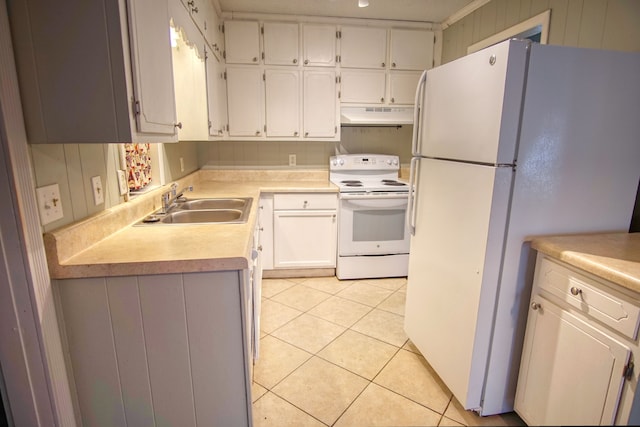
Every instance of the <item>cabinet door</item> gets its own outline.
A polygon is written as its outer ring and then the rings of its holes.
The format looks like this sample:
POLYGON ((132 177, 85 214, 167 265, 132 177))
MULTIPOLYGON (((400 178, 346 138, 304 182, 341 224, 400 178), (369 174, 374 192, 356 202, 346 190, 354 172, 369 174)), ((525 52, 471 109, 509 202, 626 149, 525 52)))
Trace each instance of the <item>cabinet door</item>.
POLYGON ((262 71, 256 67, 228 67, 226 72, 227 86, 227 96, 228 130, 229 136, 261 136, 264 123, 264 92, 262 76, 262 71))
POLYGON ((385 28, 363 27, 353 27, 345 26, 341 28, 341 67, 369 68, 386 68, 387 39, 387 31, 385 28))
POLYGON ((341 74, 341 96, 340 101, 343 103, 371 103, 380 104, 385 102, 385 89, 386 75, 385 71, 363 70, 343 70, 341 74))
POLYGON ((335 72, 332 70, 308 70, 304 72, 304 97, 303 116, 304 136, 312 138, 315 137, 335 137, 337 134, 337 101, 335 77, 335 72))
POLYGON ((297 137, 300 133, 300 86, 299 71, 294 69, 276 69, 272 70, 265 70, 265 94, 266 136, 271 137, 297 137))
POLYGON ((259 26, 258 21, 240 21, 233 20, 224 22, 225 46, 225 58, 227 63, 244 64, 258 64, 260 55, 259 26))
POLYGON ((408 71, 390 71, 390 85, 389 104, 396 104, 413 105, 415 101, 415 94, 417 87, 418 81, 422 73, 419 71, 414 72, 408 71))
POLYGON ((154 0, 129 0, 128 5, 132 55, 134 59, 132 65, 134 73, 133 77, 136 107, 137 132, 176 135, 176 117, 171 47, 169 33, 169 19, 167 2, 159 3, 154 0))
POLYGON ((421 70, 433 68, 434 33, 426 30, 412 29, 391 29, 390 65, 391 69, 407 70, 421 70))
POLYGON ((268 65, 297 65, 299 60, 299 48, 298 23, 289 23, 265 22, 263 26, 264 63, 268 65))
POLYGON ((335 66, 336 60, 336 26, 323 24, 303 24, 303 64, 306 66, 335 66))
POLYGON ((274 204, 273 194, 265 194, 260 197, 259 204, 258 221, 260 225, 260 244, 262 248, 262 252, 261 256, 263 269, 268 270, 273 269, 273 202, 274 204))
POLYGON ((528 319, 515 403, 515 409, 528 425, 613 425, 624 380, 623 371, 629 359, 630 351, 626 346, 539 295, 534 294, 528 319))
POLYGON ((182 21, 180 29, 174 41, 175 45, 172 49, 177 120, 180 125, 178 131, 178 137, 180 141, 202 141, 208 139, 207 97, 206 80, 206 70, 205 59, 206 55, 204 39, 184 9, 182 9, 187 19, 182 21), (189 36, 189 40, 182 39, 189 36))
POLYGON ((222 69, 223 65, 214 55, 208 54, 206 60, 207 105, 208 111, 208 128, 209 136, 215 137, 219 137, 223 135, 224 124, 226 123, 226 88, 224 81, 222 69))
POLYGON ((290 210, 274 211, 274 268, 299 268, 336 267, 336 248, 337 226, 335 210, 315 210, 305 211, 295 210, 290 210))

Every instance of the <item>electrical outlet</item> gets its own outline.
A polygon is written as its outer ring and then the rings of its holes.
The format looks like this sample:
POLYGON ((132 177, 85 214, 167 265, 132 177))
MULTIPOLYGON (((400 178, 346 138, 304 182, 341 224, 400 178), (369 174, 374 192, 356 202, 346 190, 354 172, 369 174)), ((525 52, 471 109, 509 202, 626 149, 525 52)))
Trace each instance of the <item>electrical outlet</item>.
POLYGON ((36 189, 37 199, 41 222, 42 226, 59 219, 63 218, 63 212, 59 188, 58 184, 52 184, 52 185, 41 187, 36 189))
POLYGON ((289 154, 289 166, 296 166, 296 154, 289 154))
POLYGON ((120 195, 124 195, 128 193, 128 184, 125 170, 117 170, 118 183, 119 187, 119 191, 120 195))
POLYGON ((180 167, 180 171, 183 172, 184 172, 184 161, 183 157, 180 157, 179 159, 180 167))
POLYGON ((100 176, 95 176, 91 178, 91 182, 93 191, 94 204, 97 205, 104 203, 104 198, 102 185, 101 178, 100 176))

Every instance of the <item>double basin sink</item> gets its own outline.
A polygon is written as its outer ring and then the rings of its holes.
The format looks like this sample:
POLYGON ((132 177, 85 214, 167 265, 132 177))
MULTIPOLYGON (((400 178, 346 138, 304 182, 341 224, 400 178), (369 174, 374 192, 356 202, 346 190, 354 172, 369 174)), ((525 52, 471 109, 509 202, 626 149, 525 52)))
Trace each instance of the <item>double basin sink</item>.
POLYGON ((180 198, 165 212, 161 209, 146 217, 134 225, 170 225, 228 223, 246 223, 250 211, 252 198, 202 198, 192 199, 180 198))

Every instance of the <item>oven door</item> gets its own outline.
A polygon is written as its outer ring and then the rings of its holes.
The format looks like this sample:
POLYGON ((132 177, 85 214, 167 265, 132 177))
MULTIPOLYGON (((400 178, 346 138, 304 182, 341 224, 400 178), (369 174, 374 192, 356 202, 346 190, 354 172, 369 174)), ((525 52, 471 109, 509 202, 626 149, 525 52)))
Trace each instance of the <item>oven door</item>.
POLYGON ((408 193, 378 194, 340 193, 340 199, 338 252, 340 256, 405 254, 409 252, 409 230, 405 223, 408 200, 408 193))

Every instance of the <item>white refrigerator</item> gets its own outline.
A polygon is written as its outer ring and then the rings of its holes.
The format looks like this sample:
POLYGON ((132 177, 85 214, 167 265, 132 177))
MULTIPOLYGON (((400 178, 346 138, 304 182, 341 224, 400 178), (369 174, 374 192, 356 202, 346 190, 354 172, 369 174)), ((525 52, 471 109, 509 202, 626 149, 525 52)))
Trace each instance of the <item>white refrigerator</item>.
POLYGON ((536 235, 599 231, 628 231, 640 175, 640 53, 627 53, 542 45, 511 39, 425 72, 418 86, 410 182, 412 186, 407 221, 412 230, 405 317, 405 332, 464 408, 486 415, 512 411, 535 259, 526 242, 527 236, 536 235))

